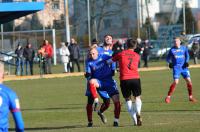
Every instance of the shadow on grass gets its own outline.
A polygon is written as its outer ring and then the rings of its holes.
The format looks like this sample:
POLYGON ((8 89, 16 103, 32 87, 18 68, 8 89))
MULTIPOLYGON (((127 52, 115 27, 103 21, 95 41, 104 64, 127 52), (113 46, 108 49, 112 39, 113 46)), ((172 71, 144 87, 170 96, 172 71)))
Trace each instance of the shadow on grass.
POLYGON ((81 109, 85 107, 83 106, 77 105, 77 106, 63 107, 57 107, 43 108, 26 108, 21 110, 24 111, 40 111, 45 110, 43 111, 48 110, 62 110, 75 109, 81 109))
MULTIPOLYGON (((73 126, 67 126, 53 127, 41 127, 29 128, 25 128, 25 131, 34 131, 32 130, 36 131, 47 130, 56 130, 67 129, 80 128, 87 128, 87 126, 86 125, 82 126, 84 125, 75 125, 73 126)), ((15 131, 15 129, 13 128, 9 128, 9 131, 15 131)))

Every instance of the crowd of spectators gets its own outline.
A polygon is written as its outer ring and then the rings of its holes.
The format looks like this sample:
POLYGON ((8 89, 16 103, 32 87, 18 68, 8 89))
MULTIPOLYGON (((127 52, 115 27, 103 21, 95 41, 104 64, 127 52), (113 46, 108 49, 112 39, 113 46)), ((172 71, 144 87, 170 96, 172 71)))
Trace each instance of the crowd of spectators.
MULTIPOLYGON (((52 74, 52 69, 51 69, 53 54, 53 49, 52 44, 49 43, 48 40, 44 40, 43 44, 41 45, 39 49, 35 49, 33 48, 31 43, 26 43, 28 44, 24 47, 19 43, 15 51, 15 53, 17 57, 16 62, 16 67, 15 74, 20 76, 25 75, 33 75, 34 73, 33 67, 34 63, 34 58, 37 57, 39 61, 40 73, 41 74, 52 74)), ((75 64, 77 68, 77 72, 81 72, 80 60, 81 56, 85 54, 81 54, 81 49, 79 45, 75 39, 73 38, 72 37, 70 42, 61 42, 60 45, 58 52, 60 59, 60 61, 63 65, 63 73, 70 73, 75 72, 75 64)), ((150 41, 146 39, 146 40, 137 39, 137 47, 134 51, 140 55, 140 61, 138 67, 141 67, 142 60, 143 62, 143 67, 149 67, 149 64, 148 64, 151 52, 152 45, 151 45, 150 41)), ((113 53, 114 55, 126 49, 127 49, 126 40, 121 39, 118 39, 113 43, 112 47, 113 53)), ((199 41, 194 41, 191 51, 193 55, 194 60, 194 64, 198 64, 199 48, 199 41)), ((94 39, 93 38, 92 44, 94 43, 99 46, 101 46, 100 42, 98 40, 94 39)))

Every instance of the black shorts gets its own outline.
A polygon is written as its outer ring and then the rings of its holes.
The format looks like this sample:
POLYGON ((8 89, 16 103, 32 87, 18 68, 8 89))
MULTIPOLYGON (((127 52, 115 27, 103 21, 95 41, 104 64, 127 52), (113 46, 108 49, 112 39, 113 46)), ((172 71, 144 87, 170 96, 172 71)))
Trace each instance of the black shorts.
POLYGON ((127 98, 131 96, 132 94, 135 98, 136 97, 141 95, 141 84, 140 79, 130 79, 128 80, 121 80, 120 83, 121 91, 124 98, 127 98))

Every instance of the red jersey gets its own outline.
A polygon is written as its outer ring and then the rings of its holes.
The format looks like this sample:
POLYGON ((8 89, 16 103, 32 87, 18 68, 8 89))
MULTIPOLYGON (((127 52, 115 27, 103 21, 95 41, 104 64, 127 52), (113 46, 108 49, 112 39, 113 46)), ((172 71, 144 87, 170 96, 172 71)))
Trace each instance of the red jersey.
POLYGON ((51 45, 52 44, 50 44, 42 46, 44 47, 46 54, 47 52, 47 57, 50 58, 53 56, 53 49, 51 45))
POLYGON ((113 61, 117 61, 119 62, 120 72, 120 80, 136 79, 140 78, 139 75, 138 69, 138 65, 140 60, 140 56, 135 52, 132 50, 125 50, 115 55, 112 59, 113 61))

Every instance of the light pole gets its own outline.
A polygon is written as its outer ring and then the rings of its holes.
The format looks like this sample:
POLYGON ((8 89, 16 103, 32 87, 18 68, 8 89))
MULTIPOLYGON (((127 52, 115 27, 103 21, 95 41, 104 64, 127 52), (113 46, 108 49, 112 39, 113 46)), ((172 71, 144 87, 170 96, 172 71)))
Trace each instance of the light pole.
POLYGON ((3 45, 4 37, 3 32, 4 32, 3 28, 3 24, 1 24, 1 42, 2 46, 1 49, 3 52, 3 45))
POLYGON ((182 2, 183 6, 183 31, 186 35, 186 22, 185 9, 185 0, 183 0, 183 4, 182 2))
POLYGON ((91 46, 91 35, 90 22, 90 4, 89 0, 87 0, 87 7, 88 21, 88 32, 89 42, 89 46, 91 46))
POLYGON ((68 5, 68 0, 64 0, 64 5, 65 19, 65 38, 66 42, 70 42, 70 31, 69 22, 69 18, 68 5))
POLYGON ((136 0, 137 4, 136 7, 137 5, 137 37, 140 38, 140 11, 139 4, 139 0, 136 0))

